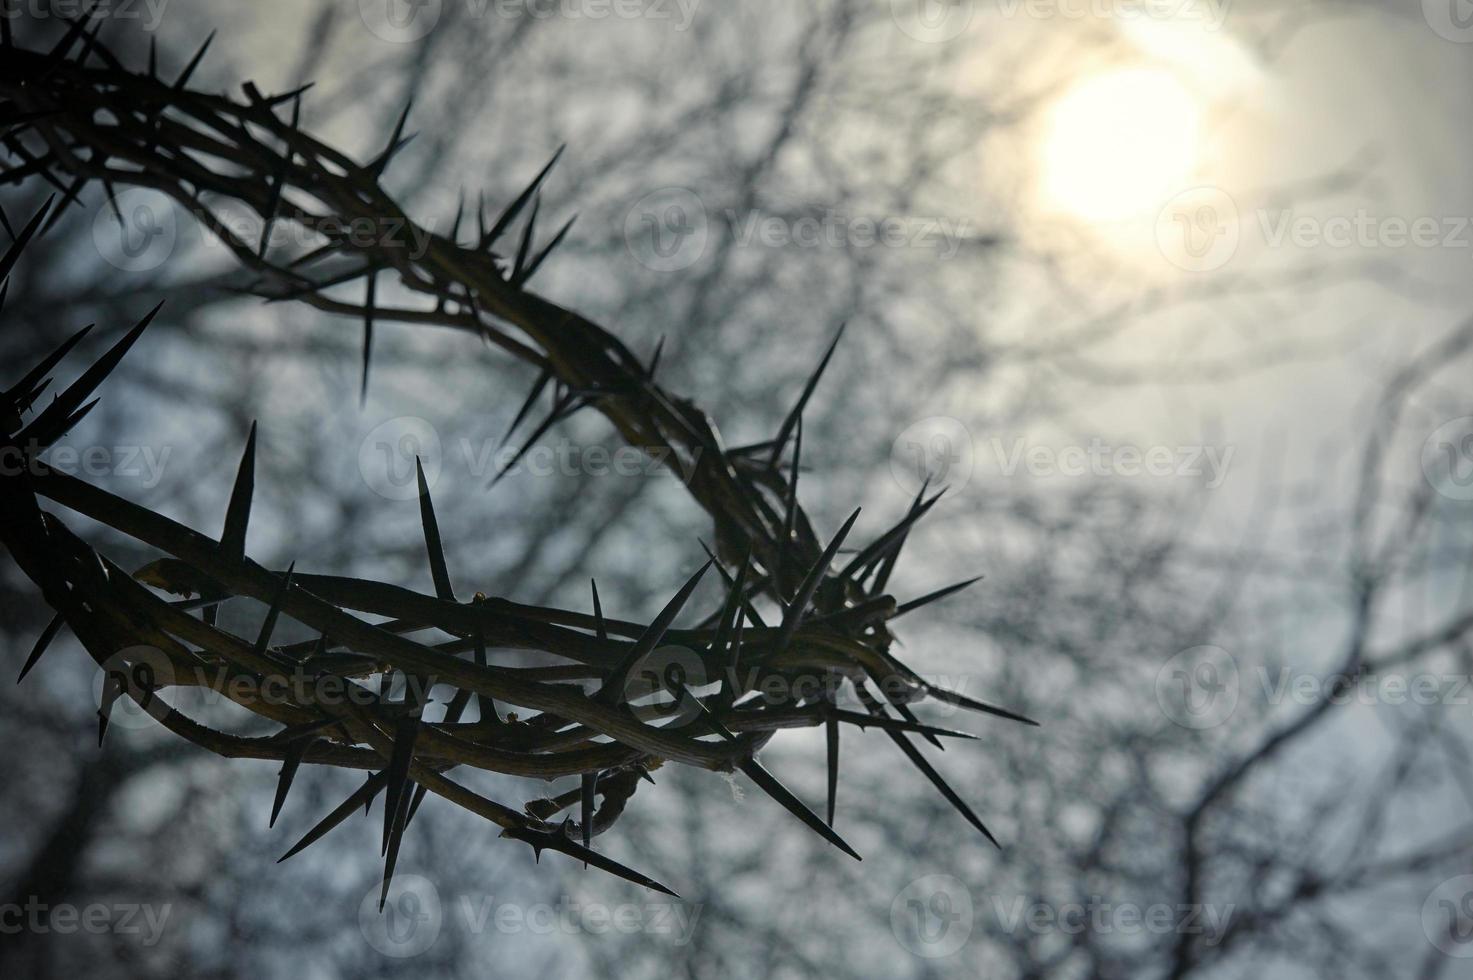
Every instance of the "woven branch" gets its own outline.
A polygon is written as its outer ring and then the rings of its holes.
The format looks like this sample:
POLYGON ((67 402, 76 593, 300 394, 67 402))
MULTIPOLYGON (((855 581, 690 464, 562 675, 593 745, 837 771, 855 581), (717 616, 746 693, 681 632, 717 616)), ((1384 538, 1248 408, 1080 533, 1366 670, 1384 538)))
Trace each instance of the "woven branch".
POLYGON ((152 313, 42 411, 32 409, 77 334, 0 396, 7 457, 27 460, 0 475, 4 543, 57 613, 21 672, 29 672, 65 624, 106 672, 99 737, 117 698, 127 696, 184 739, 224 756, 281 760, 273 822, 302 763, 367 770, 367 783, 286 853, 289 857, 383 794, 386 896, 403 832, 427 793, 445 798, 499 825, 504 836, 562 852, 650 888, 668 888, 591 850, 591 838, 611 827, 649 772, 668 761, 719 771, 739 770, 836 847, 855 854, 833 829, 841 724, 882 728, 971 824, 992 839, 981 821, 928 763, 913 740, 967 735, 921 724, 908 705, 927 696, 1025 723, 1022 716, 931 685, 892 655, 889 621, 961 586, 899 605, 884 589, 909 530, 939 498, 922 494, 899 522, 839 568, 834 560, 856 518, 822 542, 797 501, 803 412, 835 347, 831 344, 773 440, 729 449, 703 411, 657 382, 658 354, 645 364, 606 329, 527 290, 528 281, 568 229, 537 245, 539 191, 552 163, 493 221, 480 208, 472 241, 460 242, 461 214, 447 237, 414 224, 412 234, 365 238, 322 230, 410 221, 379 182, 405 139, 406 108, 382 153, 362 164, 312 137, 298 125, 304 89, 267 98, 248 82, 241 101, 188 88, 208 42, 174 81, 124 67, 82 18, 48 51, 27 49, 5 32, 0 57, 0 142, 14 163, 0 173, 0 185, 45 180, 60 193, 16 232, 0 267, 4 280, 30 239, 50 228, 88 183, 150 187, 172 197, 258 274, 251 292, 362 319, 365 391, 375 322, 398 321, 466 330, 537 368, 539 375, 512 428, 516 431, 542 400, 552 404, 523 447, 577 410, 602 412, 629 444, 674 459, 688 491, 713 519, 718 550, 649 624, 605 618, 594 586, 593 614, 519 604, 503 598, 456 599, 424 475, 420 474, 421 514, 436 595, 367 580, 263 568, 244 553, 255 476, 253 426, 217 540, 47 466, 38 457, 96 404, 84 404, 147 326, 152 313), (819 725, 827 729, 829 773, 827 817, 822 820, 760 765, 756 754, 779 729, 819 725), (283 728, 273 737, 245 737, 209 728, 168 705, 169 691, 207 686, 283 728), (581 789, 514 809, 477 794, 449 776, 457 766, 547 779, 579 773, 581 789), (129 575, 40 508, 44 498, 169 555, 129 575), (216 627, 214 608, 231 597, 251 597, 270 608, 261 634, 251 642, 216 627), (672 627, 712 564, 724 580, 724 601, 694 628, 672 627), (321 234, 323 244, 294 255, 270 254, 269 228, 286 221, 321 234), (427 299, 422 309, 378 306, 374 284, 385 273, 427 299), (225 201, 250 208, 262 222, 260 240, 246 242, 216 208, 225 201), (273 645, 273 625, 283 612, 319 633, 314 644, 273 645), (365 285, 362 305, 329 298, 325 291, 358 280, 365 285), (424 717, 435 684, 455 690, 439 720, 424 717), (537 667, 508 667, 495 661, 508 651, 537 655, 537 667), (837 706, 847 684, 864 711, 837 706), (521 228, 511 260, 498 248, 521 228), (761 620, 759 601, 777 610, 773 625, 761 620), (396 674, 403 677, 403 697, 390 696, 396 674), (478 720, 461 720, 474 698, 478 720))

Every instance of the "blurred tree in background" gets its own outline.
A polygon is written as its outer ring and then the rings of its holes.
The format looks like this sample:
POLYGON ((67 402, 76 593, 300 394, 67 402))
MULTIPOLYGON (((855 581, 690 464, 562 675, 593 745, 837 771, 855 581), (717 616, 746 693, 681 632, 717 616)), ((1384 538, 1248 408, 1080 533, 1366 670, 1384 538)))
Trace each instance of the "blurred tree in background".
MULTIPOLYGON (((1469 526, 1456 457, 1439 483, 1439 447, 1458 448, 1472 326, 1447 313, 1470 305, 1429 258, 1364 250, 1240 250, 1223 268, 1183 270, 1151 244, 1149 261, 1034 203, 1035 145, 1079 82, 1149 62, 1232 75, 1175 33, 1159 43, 1098 17, 1031 18, 994 6, 859 2, 636 5, 641 16, 587 16, 594 5, 427 3, 408 21, 405 3, 166 6, 156 21, 103 18, 107 41, 132 65, 156 54, 167 78, 218 28, 192 86, 281 92, 311 80, 302 126, 363 159, 377 151, 408 101, 417 134, 385 181, 407 211, 445 235, 459 201, 508 201, 563 143, 570 146, 542 195, 548 229, 580 215, 536 289, 660 359, 665 386, 694 396, 735 446, 771 437, 840 322, 848 331, 804 420, 804 504, 825 529, 862 502, 861 531, 878 532, 906 511, 923 470, 945 466, 950 489, 895 571, 891 591, 909 597, 980 572, 986 579, 906 629, 905 652, 927 678, 1040 718, 1041 730, 965 718, 982 740, 935 762, 1004 844, 981 842, 879 732, 847 739, 836 826, 866 858, 849 863, 735 781, 672 766, 626 815, 612 854, 676 888, 679 907, 563 860, 539 869, 466 813, 428 805, 405 842, 399 873, 422 877, 440 903, 437 919, 395 934, 359 912, 379 889, 375 821, 357 821, 280 867, 274 858, 357 785, 337 770, 305 770, 276 830, 266 831, 276 766, 214 759, 143 723, 94 746, 97 670, 65 637, 25 686, 4 688, 2 903, 145 903, 171 910, 155 942, 121 932, 0 936, 0 961, 19 976, 483 976, 487 969, 572 976, 1455 977, 1467 961, 1457 884, 1473 853, 1469 710, 1469 526), (1063 447, 1169 447, 1172 465, 1153 479, 1115 459, 1078 477, 1058 472, 1063 447), (632 926, 600 928, 592 908, 639 910, 632 926), (1427 698, 1390 696, 1389 686, 1429 679, 1427 698), (1120 911, 1167 909, 1159 929, 1120 911), (1313 442, 1285 419, 1320 415, 1313 442)), ((548 462, 487 486, 499 440, 536 373, 462 334, 388 322, 379 328, 366 404, 358 408, 361 324, 298 304, 241 297, 252 276, 180 210, 141 196, 160 228, 118 228, 96 188, 31 250, 11 280, 4 362, 29 366, 79 322, 118 326, 167 301, 145 344, 116 371, 105 404, 68 442, 139 449, 138 466, 85 474, 88 480, 213 534, 251 419, 261 424, 251 552, 269 568, 308 552, 340 574, 381 576, 430 592, 418 506, 396 491, 370 447, 417 419, 433 437, 434 500, 456 579, 487 594, 582 609, 592 575, 612 616, 652 615, 697 563, 710 523, 667 474, 618 475, 556 462, 556 451, 620 445, 602 418, 578 415, 543 436, 548 462)), ((1388 200, 1379 184, 1407 178, 1373 148, 1333 159, 1321 171, 1229 186, 1250 230, 1261 208, 1321 215, 1388 200)), ((1242 60, 1269 77, 1332 17, 1263 6, 1236 5, 1221 28, 1242 60)), ((49 616, 8 560, 3 582, 5 658, 18 671, 49 616)), ((825 793, 822 733, 805 729, 773 744, 770 765, 811 804, 825 793)), ((54 189, 33 178, 0 192, 12 222, 54 189)), ((497 776, 498 797, 519 802, 576 788, 497 776)), ((158 557, 99 529, 94 535, 129 569, 158 557)), ((265 611, 237 599, 221 619, 249 637, 265 611)), ((1233 89, 1208 118, 1231 133, 1249 99, 1233 89)), ((1393 16, 1365 7, 1337 14, 1400 30, 1393 16)), ((60 36, 63 21, 27 17, 35 37, 60 36)), ((964 719, 932 708, 922 720, 956 726, 964 719)))

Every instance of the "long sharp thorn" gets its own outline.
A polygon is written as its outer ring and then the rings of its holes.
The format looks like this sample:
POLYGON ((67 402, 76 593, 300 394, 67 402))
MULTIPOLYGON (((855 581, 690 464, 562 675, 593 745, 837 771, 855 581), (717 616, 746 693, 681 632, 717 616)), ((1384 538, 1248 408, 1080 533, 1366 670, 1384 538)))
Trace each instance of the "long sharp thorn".
POLYGON ((366 290, 360 395, 360 407, 366 405, 368 384, 373 338, 376 281, 376 271, 370 270, 366 277, 366 290))
POLYGON ((220 543, 221 553, 227 559, 237 561, 243 560, 254 486, 257 423, 253 420, 239 466, 228 505, 220 543))
POLYGON ((892 619, 946 597, 967 587, 980 580, 984 576, 977 576, 932 592, 923 596, 900 605, 890 617, 892 619))
MULTIPOLYGON (((780 564, 786 564, 785 560, 791 552, 798 508, 797 501, 797 493, 801 462, 803 427, 801 414, 798 419, 795 432, 791 474, 787 489, 782 540, 778 555, 780 564)), ((783 575, 779 574, 777 578, 781 581, 783 575)))
MULTIPOLYGON (((923 727, 912 710, 905 703, 892 705, 906 721, 917 727, 923 727)), ((921 736, 940 751, 945 751, 945 747, 935 733, 920 731, 921 736)))
POLYGON ((31 651, 17 678, 17 685, 22 681, 36 664, 59 632, 65 621, 64 617, 61 613, 57 613, 44 629, 31 651))
POLYGON ((608 638, 606 624, 604 619, 599 595, 595 579, 590 580, 596 627, 597 637, 605 642, 608 638))
POLYGON ((488 488, 493 487, 513 469, 526 453, 530 451, 541 437, 557 423, 583 405, 574 394, 570 393, 565 395, 556 402, 550 412, 532 432, 522 446, 514 453, 512 458, 487 484, 488 488))
POLYGON ((400 816, 399 809, 406 792, 409 779, 409 772, 420 722, 418 713, 411 710, 400 719, 396 727, 393 747, 388 768, 389 777, 387 785, 382 853, 387 852, 395 824, 400 816))
POLYGON ((407 790, 400 794, 389 839, 385 848, 385 869, 378 911, 382 912, 386 902, 404 833, 406 828, 410 797, 407 790))
POLYGON ((175 91, 182 91, 187 84, 190 78, 201 62, 209 48, 217 32, 212 30, 173 84, 175 91))
POLYGON ((843 334, 846 324, 841 324, 817 367, 806 383, 798 401, 783 422, 774 441, 768 464, 770 469, 775 468, 786 445, 787 440, 823 374, 843 334))
POLYGON ((838 778, 839 750, 839 722, 837 718, 830 716, 825 723, 827 758, 827 798, 826 821, 829 826, 833 826, 835 815, 838 778))
POLYGON ((597 697, 605 703, 614 703, 622 697, 629 674, 642 658, 655 648, 713 563, 709 559, 688 580, 635 642, 600 690, 597 697))
POLYGON ((493 244, 507 228, 537 191, 548 174, 555 165, 565 149, 565 145, 559 147, 550 160, 521 194, 510 204, 490 230, 483 232, 480 247, 484 249, 493 244))
POLYGON ((544 849, 561 852, 628 881, 679 899, 677 894, 662 884, 572 840, 562 833, 542 831, 523 827, 504 830, 501 836, 524 841, 531 845, 538 855, 544 849))
POLYGON ((858 860, 863 860, 838 834, 795 796, 753 758, 749 757, 738 763, 738 767, 760 788, 803 822, 845 853, 858 860))
POLYGON ((598 776, 597 772, 582 773, 581 782, 581 807, 580 818, 583 848, 589 848, 591 844, 595 798, 598 776))
POLYGON ((860 509, 856 508, 832 539, 806 575, 785 612, 778 639, 770 655, 776 656, 786 649, 802 618, 803 612, 818 586, 822 578, 860 513, 860 509))
POLYGON ((666 338, 663 334, 657 342, 651 357, 646 373, 646 378, 650 380, 654 379, 657 370, 661 359, 666 338))
POLYGON ((93 325, 89 324, 73 334, 49 354, 19 381, 0 396, 0 400, 11 402, 23 407, 33 401, 39 386, 43 384, 45 377, 92 329, 93 325))
POLYGON ((898 548, 916 522, 920 520, 941 498, 945 492, 944 488, 934 496, 915 507, 903 518, 877 539, 854 556, 839 574, 840 579, 847 579, 856 574, 859 569, 898 548))
POLYGON ((463 187, 458 191, 457 198, 457 207, 448 238, 452 245, 459 246, 458 235, 463 217, 464 207, 464 189, 463 187))
POLYGON ((147 314, 74 382, 48 405, 21 434, 22 441, 32 438, 44 445, 49 445, 56 427, 72 415, 113 370, 149 325, 162 307, 161 302, 147 314))
POLYGON ((401 147, 401 136, 413 103, 412 99, 407 102, 397 120, 391 135, 385 148, 377 159, 367 168, 374 177, 381 176, 393 156, 401 147))
POLYGON ((514 281, 514 285, 523 286, 528 282, 548 257, 562 242, 572 227, 577 218, 576 213, 566 222, 548 243, 529 263, 519 276, 514 281))
MULTIPOLYGON (((870 592, 877 595, 883 593, 896 564, 901 550, 904 546, 908 533, 908 529, 900 534, 899 539, 874 565, 874 578, 870 586, 870 592)), ((923 482, 908 512, 913 513, 922 505, 930 481, 928 476, 923 482)))
POLYGON ((277 863, 284 861, 314 843, 340 824, 360 806, 368 806, 387 782, 387 770, 381 772, 370 775, 364 785, 310 829, 300 840, 278 859, 277 863))
POLYGON ((311 737, 306 737, 292 742, 283 760, 268 827, 273 827, 283 807, 293 781, 305 755, 316 739, 311 737))
POLYGON ((123 685, 116 675, 120 672, 116 668, 104 673, 103 687, 98 712, 99 721, 98 738, 98 746, 102 746, 114 704, 123 693, 123 685))
POLYGON ((924 757, 918 748, 902 733, 887 730, 887 734, 904 752, 907 756, 963 817, 985 836, 994 846, 1000 848, 999 842, 971 808, 950 786, 940 774, 924 757))
POLYGON ((520 426, 553 376, 551 370, 547 369, 540 373, 526 399, 523 403, 501 440, 503 446, 516 429, 520 426))
POLYGON ((255 656, 260 657, 265 655, 285 598, 291 587, 294 570, 294 561, 288 568, 278 584, 257 638, 254 650, 255 656))
POLYGON ((422 522, 433 580, 438 599, 454 603, 455 599, 450 580, 437 522, 426 478, 419 458, 416 454, 416 475, 419 491, 422 522))
POLYGON ((529 259, 532 240, 535 234, 536 221, 540 208, 540 194, 534 196, 528 219, 524 227, 522 237, 515 257, 512 271, 510 277, 510 281, 514 286, 521 281, 529 259))
POLYGON ((57 206, 51 213, 41 231, 42 235, 55 226, 70 206, 78 200, 78 195, 85 185, 88 178, 84 177, 77 177, 67 188, 57 206))
MULTIPOLYGON (((729 672, 723 679, 721 690, 721 703, 728 706, 735 700, 735 690, 740 632, 739 623, 743 615, 742 601, 744 597, 745 582, 750 566, 752 554, 749 548, 734 582, 729 582, 727 600, 721 612, 711 646, 711 654, 727 664, 729 672)), ((725 575, 718 562, 718 569, 725 575)))
POLYGON ((978 712, 992 715, 1036 727, 1040 725, 1038 721, 1021 714, 983 702, 923 681, 927 693, 939 700, 978 712))
MULTIPOLYGON (((82 34, 90 21, 95 5, 89 4, 80 17, 72 20, 67 30, 44 57, 40 77, 45 77, 66 60, 71 48, 82 34)), ((8 9, 2 13, 7 20, 13 15, 8 9)))
MULTIPOLYGON (((743 591, 741 595, 741 603, 746 615, 755 625, 765 628, 765 623, 756 609, 752 604, 748 595, 743 591)), ((701 544, 704 551, 715 563, 717 569, 728 589, 732 588, 733 580, 710 547, 703 540, 701 544)), ((751 546, 749 541, 748 546, 748 560, 750 560, 751 546)))

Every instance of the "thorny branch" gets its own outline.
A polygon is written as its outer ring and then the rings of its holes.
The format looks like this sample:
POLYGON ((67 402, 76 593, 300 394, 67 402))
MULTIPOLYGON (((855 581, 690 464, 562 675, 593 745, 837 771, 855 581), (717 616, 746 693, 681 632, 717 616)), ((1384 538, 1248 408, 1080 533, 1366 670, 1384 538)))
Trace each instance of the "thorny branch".
POLYGON ((658 349, 646 364, 606 329, 528 290, 528 282, 570 226, 539 242, 540 189, 556 158, 493 220, 479 205, 474 236, 462 243, 460 212, 447 236, 411 222, 380 182, 406 137, 407 106, 382 152, 364 164, 312 137, 298 125, 305 89, 268 97, 247 81, 243 101, 188 88, 209 41, 172 82, 160 77, 152 51, 145 71, 129 70, 102 44, 84 16, 49 50, 27 49, 0 20, 0 142, 11 158, 0 185, 43 179, 59 193, 19 231, 0 213, 13 241, 0 264, 4 282, 28 241, 52 226, 87 185, 152 187, 188 210, 257 275, 250 291, 273 301, 294 300, 362 320, 362 386, 368 386, 374 324, 391 321, 465 330, 537 368, 538 376, 511 429, 517 431, 544 399, 552 405, 524 442, 524 451, 554 424, 587 407, 605 415, 629 444, 673 460, 691 495, 713 518, 717 551, 648 625, 605 618, 594 586, 592 615, 484 597, 457 600, 427 487, 421 473, 421 513, 436 596, 367 580, 265 569, 244 554, 254 480, 255 429, 250 434, 218 540, 50 468, 37 458, 97 404, 87 401, 148 325, 152 313, 50 404, 26 420, 76 334, 0 396, 5 451, 23 453, 29 464, 0 478, 4 543, 57 613, 21 673, 29 671, 65 624, 106 672, 100 734, 115 700, 127 695, 180 737, 224 756, 278 759, 283 763, 273 821, 302 762, 369 770, 368 782, 289 850, 290 856, 384 793, 385 897, 402 835, 427 792, 482 815, 536 850, 555 849, 654 889, 664 886, 591 850, 590 838, 611 826, 648 773, 668 760, 722 772, 738 769, 832 844, 854 854, 833 828, 840 723, 882 728, 969 821, 992 837, 909 739, 963 735, 919 723, 907 704, 928 696, 1015 721, 1024 717, 933 686, 892 656, 888 622, 956 589, 898 605, 884 587, 909 530, 939 497, 921 494, 900 522, 841 566, 835 560, 855 518, 824 542, 797 501, 802 416, 839 338, 831 344, 774 438, 754 446, 728 448, 704 412, 657 381, 658 349), (755 754, 780 728, 821 725, 828 731, 830 770, 827 820, 821 819, 762 767, 755 754), (284 728, 269 738, 247 738, 206 727, 167 704, 167 690, 208 686, 284 728), (40 508, 44 498, 168 554, 130 577, 40 508), (514 810, 450 778, 462 766, 547 779, 578 773, 582 789, 514 810), (250 597, 270 607, 254 643, 216 627, 214 609, 231 597, 250 597), (725 583, 722 606, 690 630, 672 625, 713 563, 725 583), (323 243, 299 254, 273 254, 271 228, 280 222, 298 225, 323 243), (661 645, 685 648, 694 670, 658 673, 652 686, 637 684, 661 645), (272 645, 273 625, 283 612, 319 633, 316 644, 272 645), (425 300, 419 308, 382 306, 375 297, 384 274, 425 300), (239 234, 221 207, 247 207, 260 223, 254 242, 239 234), (693 709, 667 725, 651 724, 650 696, 693 709), (502 650, 539 653, 545 664, 515 668, 494 663, 502 650), (438 721, 424 717, 435 684, 455 689, 438 721), (787 702, 752 695, 773 677, 789 682, 787 702), (833 695, 848 683, 866 711, 841 710, 833 695), (372 228, 409 227, 411 234, 348 235, 364 221, 372 228), (361 303, 327 294, 359 282, 361 303), (393 674, 404 676, 404 697, 391 698, 393 674), (498 701, 533 714, 499 714, 498 701), (480 719, 461 720, 474 697, 480 719), (551 822, 576 805, 579 819, 551 822), (186 597, 171 601, 144 586, 186 597))

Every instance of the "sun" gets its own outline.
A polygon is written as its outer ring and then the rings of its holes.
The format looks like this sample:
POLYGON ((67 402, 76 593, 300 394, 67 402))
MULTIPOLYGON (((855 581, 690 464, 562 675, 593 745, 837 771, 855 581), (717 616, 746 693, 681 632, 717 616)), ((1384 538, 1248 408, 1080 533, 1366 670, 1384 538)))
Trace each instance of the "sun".
POLYGON ((1126 220, 1160 209, 1162 202, 1189 186, 1198 162, 1204 103, 1169 69, 1153 67, 1115 69, 1081 79, 1048 109, 1040 147, 1041 203, 1046 211, 1061 213, 1089 223, 1106 223, 1126 220))

